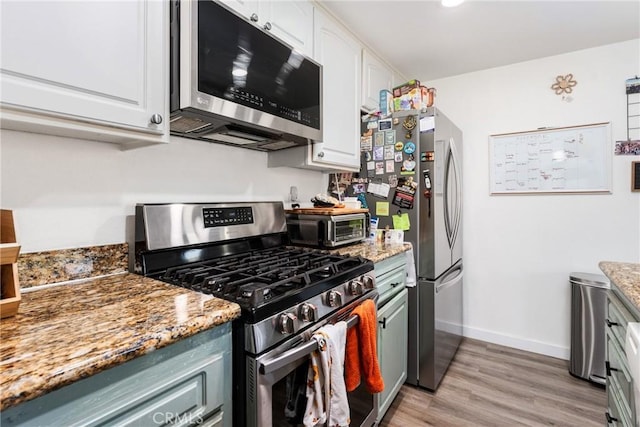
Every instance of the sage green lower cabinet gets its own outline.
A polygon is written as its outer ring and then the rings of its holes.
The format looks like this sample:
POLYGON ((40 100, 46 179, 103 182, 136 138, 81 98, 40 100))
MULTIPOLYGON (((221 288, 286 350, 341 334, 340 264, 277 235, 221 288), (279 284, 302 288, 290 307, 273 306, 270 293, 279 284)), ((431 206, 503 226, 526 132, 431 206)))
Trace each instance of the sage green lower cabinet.
POLYGON ((380 295, 378 306, 377 350, 379 363, 385 387, 382 393, 377 394, 378 415, 376 421, 380 422, 398 393, 407 376, 408 305, 408 293, 405 287, 406 279, 406 258, 404 254, 398 254, 375 264, 376 286, 380 295))
POLYGON ((379 422, 387 411, 407 377, 407 348, 408 326, 408 291, 404 288, 401 293, 396 296, 378 311, 378 355, 380 367, 385 386, 383 392, 378 394, 378 416, 377 421, 379 422))
POLYGON ((637 418, 634 400, 634 389, 633 380, 630 373, 625 352, 626 329, 629 322, 636 322, 640 320, 628 310, 623 301, 610 289, 607 293, 608 299, 607 304, 606 333, 606 376, 607 406, 606 419, 609 426, 635 427, 637 418))
POLYGON ((231 427, 231 324, 227 323, 185 339, 42 396, 1 412, 1 423, 2 427, 19 426, 138 426, 142 427, 165 425, 178 426, 201 425, 211 427, 231 427))

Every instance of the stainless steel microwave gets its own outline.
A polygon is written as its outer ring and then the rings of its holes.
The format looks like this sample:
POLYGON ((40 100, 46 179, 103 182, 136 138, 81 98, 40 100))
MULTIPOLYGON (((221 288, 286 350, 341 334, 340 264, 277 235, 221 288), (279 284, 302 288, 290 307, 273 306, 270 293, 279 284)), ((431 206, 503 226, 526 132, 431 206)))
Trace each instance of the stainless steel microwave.
POLYGON ((362 241, 369 236, 370 222, 370 218, 368 213, 358 213, 338 215, 323 215, 307 214, 287 213, 286 218, 288 236, 291 243, 300 245, 323 248, 337 247, 362 241))
POLYGON ((213 142, 217 142, 265 151, 272 151, 311 143, 315 140, 322 140, 322 66, 219 2, 211 0, 173 0, 171 4, 170 43, 171 82, 170 89, 171 120, 170 129, 172 134, 213 142))

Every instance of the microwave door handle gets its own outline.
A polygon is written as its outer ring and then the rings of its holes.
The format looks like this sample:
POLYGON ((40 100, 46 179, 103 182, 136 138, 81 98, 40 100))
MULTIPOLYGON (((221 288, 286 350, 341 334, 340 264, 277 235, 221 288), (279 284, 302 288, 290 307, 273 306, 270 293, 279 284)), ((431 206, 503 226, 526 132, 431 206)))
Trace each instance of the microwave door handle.
MULTIPOLYGON (((264 375, 269 374, 277 370, 310 354, 318 348, 316 340, 310 340, 301 345, 283 353, 269 360, 260 363, 259 368, 260 373, 264 375)), ((348 329, 357 324, 359 320, 358 316, 351 316, 346 321, 348 329)))

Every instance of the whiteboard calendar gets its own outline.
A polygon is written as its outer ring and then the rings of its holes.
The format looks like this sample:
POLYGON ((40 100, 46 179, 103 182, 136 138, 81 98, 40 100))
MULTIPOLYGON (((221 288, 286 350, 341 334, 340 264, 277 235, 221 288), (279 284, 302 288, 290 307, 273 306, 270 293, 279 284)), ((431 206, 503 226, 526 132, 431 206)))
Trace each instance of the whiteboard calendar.
POLYGON ((547 129, 523 132, 493 135, 489 136, 490 178, 490 194, 566 192, 611 192, 611 147, 609 122, 587 125, 547 129))

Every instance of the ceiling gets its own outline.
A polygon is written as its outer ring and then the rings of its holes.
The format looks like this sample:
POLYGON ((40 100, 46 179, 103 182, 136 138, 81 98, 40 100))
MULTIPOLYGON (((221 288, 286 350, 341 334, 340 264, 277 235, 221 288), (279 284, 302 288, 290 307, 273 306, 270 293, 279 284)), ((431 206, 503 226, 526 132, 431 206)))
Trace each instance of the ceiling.
POLYGON ((340 20, 367 45, 390 63, 407 78, 416 78, 426 81, 618 42, 640 37, 640 0, 615 1, 551 1, 547 0, 529 1, 493 1, 469 0, 455 8, 443 8, 437 0, 412 1, 398 0, 321 0, 320 3, 340 20))

